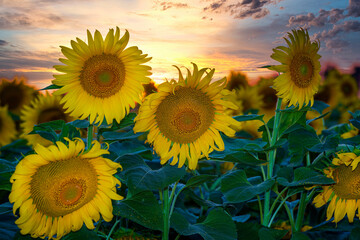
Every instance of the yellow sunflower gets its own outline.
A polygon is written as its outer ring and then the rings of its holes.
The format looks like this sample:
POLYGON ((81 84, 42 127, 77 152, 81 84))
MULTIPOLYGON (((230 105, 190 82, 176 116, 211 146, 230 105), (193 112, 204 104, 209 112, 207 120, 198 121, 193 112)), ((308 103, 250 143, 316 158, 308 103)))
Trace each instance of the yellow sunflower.
POLYGON ((96 30, 93 38, 90 32, 87 31, 88 44, 78 38, 74 41, 71 41, 72 48, 61 47, 61 51, 67 59, 58 59, 66 65, 57 65, 53 67, 58 71, 66 74, 54 75, 53 83, 62 87, 53 94, 60 95, 64 95, 61 101, 68 113, 77 118, 84 119, 88 117, 91 123, 97 123, 101 124, 105 118, 107 123, 111 124, 114 119, 119 123, 129 111, 129 107, 134 108, 136 100, 139 103, 144 89, 142 84, 147 84, 151 80, 147 76, 152 74, 148 71, 152 68, 141 64, 147 62, 151 59, 135 46, 125 49, 129 39, 129 34, 127 30, 120 39, 120 31, 117 26, 115 33, 111 28, 105 38, 96 30))
POLYGON ((274 89, 278 92, 277 95, 285 100, 289 102, 289 106, 298 106, 301 108, 309 103, 313 104, 314 98, 314 94, 318 91, 318 86, 321 80, 320 71, 321 66, 319 60, 321 56, 317 54, 320 46, 318 42, 311 42, 307 30, 299 29, 301 30, 293 30, 292 33, 288 33, 288 38, 291 40, 284 38, 288 45, 288 47, 280 46, 273 49, 274 52, 271 56, 274 60, 279 61, 282 65, 271 66, 269 69, 275 70, 282 73, 274 81, 274 89))
POLYGON ((340 97, 339 100, 342 104, 346 105, 350 105, 358 100, 357 93, 358 95, 358 88, 356 80, 350 75, 348 74, 343 74, 339 80, 336 85, 336 91, 340 93, 340 97))
POLYGON ((14 215, 19 208, 20 217, 15 222, 21 230, 21 234, 29 234, 33 237, 39 237, 60 238, 70 232, 79 230, 85 222, 86 228, 94 229, 93 221, 100 220, 100 213, 105 221, 111 221, 113 209, 111 199, 118 200, 124 198, 116 193, 116 185, 122 184, 113 175, 121 165, 100 156, 109 153, 106 149, 101 149, 99 142, 94 141, 91 150, 84 153, 85 144, 80 138, 73 141, 68 140, 68 147, 62 141, 48 147, 37 145, 34 149, 36 153, 27 156, 19 162, 10 180, 12 184, 12 190, 9 196, 10 203, 14 203, 13 209, 14 215))
POLYGON ((251 86, 247 86, 249 87, 241 87, 237 89, 232 90, 232 93, 227 96, 228 101, 230 101, 234 103, 238 108, 236 109, 231 108, 227 109, 227 113, 230 115, 235 116, 245 113, 245 114, 251 111, 258 111, 260 107, 261 101, 261 97, 257 92, 256 88, 251 86))
POLYGON ((139 113, 135 119, 134 132, 144 132, 149 131, 147 141, 154 146, 154 150, 160 155, 162 164, 166 163, 172 157, 171 166, 179 162, 178 167, 182 167, 186 160, 190 169, 195 169, 199 158, 205 155, 208 159, 208 154, 213 150, 224 151, 224 143, 219 133, 221 131, 228 136, 234 136, 235 130, 229 127, 231 125, 237 125, 241 124, 225 113, 225 107, 237 109, 234 104, 222 98, 230 92, 224 88, 225 78, 214 82, 210 84, 214 73, 215 69, 211 69, 208 73, 206 68, 198 70, 197 64, 193 64, 194 68, 192 75, 187 68, 188 73, 185 80, 179 68, 179 81, 164 82, 158 86, 159 92, 151 94, 145 99, 139 110, 139 113))
POLYGON ((0 147, 1 147, 10 143, 11 143, 11 141, 15 139, 17 132, 15 123, 8 113, 8 107, 6 106, 4 107, 0 107, 0 147))
POLYGON ((351 123, 350 125, 350 130, 347 132, 342 134, 341 137, 344 139, 351 138, 356 136, 359 135, 359 129, 355 128, 351 123))
POLYGON ((227 79, 226 87, 225 88, 230 90, 243 88, 249 86, 248 80, 246 75, 239 71, 230 71, 230 73, 227 79))
MULTIPOLYGON (((314 95, 314 99, 320 101, 322 101, 328 104, 329 106, 330 104, 329 109, 333 109, 334 108, 338 105, 340 98, 339 96, 340 94, 337 88, 336 89, 336 85, 331 82, 326 80, 319 86, 319 91, 314 95)), ((326 110, 323 111, 326 112, 326 110)))
POLYGON ((37 134, 29 134, 33 129, 34 125, 35 125, 56 120, 63 120, 66 122, 70 122, 75 119, 68 114, 67 114, 60 103, 61 96, 57 96, 51 95, 47 93, 46 95, 41 95, 37 98, 32 101, 30 105, 24 107, 21 113, 20 120, 21 118, 22 137, 28 140, 29 144, 33 145, 40 144, 44 146, 48 146, 52 144, 52 142, 48 140, 43 138, 37 134))
POLYGON ((277 99, 276 91, 272 88, 274 81, 271 77, 271 79, 261 78, 260 80, 255 87, 257 91, 257 96, 258 94, 261 98, 259 114, 265 114, 264 118, 267 122, 270 118, 274 116, 276 107, 277 99))
POLYGON ((37 94, 35 89, 26 84, 27 79, 23 77, 14 77, 14 79, 10 81, 10 80, 4 78, 0 78, 0 106, 8 106, 8 110, 13 113, 19 115, 22 107, 30 103, 37 94))
POLYGON ((360 161, 360 156, 357 156, 355 153, 349 152, 347 153, 341 153, 337 154, 337 157, 332 160, 333 167, 329 167, 324 170, 326 176, 334 180, 335 184, 327 186, 322 186, 323 191, 314 198, 313 202, 318 209, 330 201, 327 210, 327 220, 330 220, 334 216, 333 222, 337 223, 347 215, 349 222, 352 223, 357 209, 359 217, 360 201, 360 167, 357 166, 360 161))

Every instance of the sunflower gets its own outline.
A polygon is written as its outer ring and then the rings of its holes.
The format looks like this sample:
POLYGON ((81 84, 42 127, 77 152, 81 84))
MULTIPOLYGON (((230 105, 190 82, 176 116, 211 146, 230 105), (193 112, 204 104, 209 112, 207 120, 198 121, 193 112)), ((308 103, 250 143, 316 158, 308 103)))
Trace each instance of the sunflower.
POLYGON ((341 138, 345 139, 354 137, 358 135, 359 135, 359 129, 355 128, 352 124, 350 124, 350 128, 349 131, 342 134, 341 133, 341 138))
POLYGON ((251 135, 252 139, 262 138, 262 132, 259 132, 258 129, 263 125, 264 125, 262 121, 258 120, 250 120, 252 121, 248 121, 242 122, 241 130, 245 131, 246 132, 251 135))
POLYGON ((4 107, 0 107, 0 147, 1 147, 10 143, 11 143, 12 140, 15 139, 17 132, 15 123, 8 113, 8 107, 6 106, 4 107))
POLYGON ((329 109, 333 109, 334 108, 338 105, 340 98, 339 96, 340 94, 336 86, 333 82, 327 80, 319 86, 319 88, 318 92, 314 95, 314 99, 320 101, 327 103, 329 106, 330 104, 329 109))
POLYGON ((35 89, 26 84, 27 79, 23 77, 17 77, 15 76, 13 80, 9 80, 4 78, 0 78, 0 107, 4 106, 8 106, 8 110, 13 113, 19 115, 21 110, 23 106, 29 104, 32 100, 37 94, 35 89))
POLYGON ((330 201, 327 210, 327 220, 330 220, 334 214, 333 222, 337 223, 347 215, 349 222, 352 223, 357 209, 359 217, 360 201, 360 167, 357 166, 360 161, 360 157, 350 151, 346 153, 339 153, 336 158, 333 158, 332 163, 334 166, 323 169, 326 176, 334 180, 335 184, 327 186, 322 186, 323 191, 314 198, 313 202, 318 209, 330 201))
POLYGON ((127 30, 120 39, 120 31, 117 26, 115 32, 111 28, 104 40, 99 31, 95 30, 94 39, 89 31, 87 30, 88 44, 77 37, 77 41, 71 41, 72 48, 61 47, 61 51, 67 59, 59 59, 64 65, 57 65, 53 67, 58 71, 66 74, 54 75, 53 85, 54 84, 62 87, 53 94, 60 95, 64 95, 61 101, 68 113, 77 118, 84 119, 88 117, 91 123, 97 123, 101 124, 105 118, 107 123, 111 124, 114 119, 119 123, 129 111, 129 107, 134 107, 136 101, 141 102, 140 98, 144 89, 142 84, 146 84, 150 82, 150 78, 146 77, 150 74, 151 67, 141 64, 147 62, 151 59, 135 46, 125 49, 129 39, 129 34, 127 30))
POLYGON ((258 111, 260 107, 261 100, 261 96, 257 94, 257 91, 255 87, 249 86, 247 87, 241 87, 237 89, 232 90, 232 93, 227 96, 228 101, 230 101, 234 103, 238 108, 236 109, 231 108, 227 109, 227 113, 230 115, 235 116, 248 113, 252 111, 258 111))
POLYGON ((178 167, 182 167, 186 160, 190 169, 195 169, 199 158, 205 155, 208 159, 208 154, 213 150, 224 151, 224 143, 219 133, 221 131, 228 136, 234 136, 235 130, 229 127, 231 125, 237 125, 241 124, 225 113, 225 107, 237 109, 233 103, 222 99, 230 92, 224 88, 225 78, 214 82, 210 84, 214 73, 215 69, 211 69, 208 73, 206 68, 198 70, 197 64, 193 64, 194 68, 192 73, 187 69, 188 73, 185 80, 179 68, 179 81, 164 82, 158 86, 159 92, 151 94, 145 98, 143 103, 135 120, 134 132, 142 132, 149 131, 147 141, 154 146, 154 150, 160 155, 162 165, 172 157, 171 166, 179 162, 178 167))
POLYGON ((277 99, 276 91, 272 88, 274 80, 271 78, 272 79, 261 78, 260 80, 255 87, 257 91, 257 96, 258 94, 261 98, 259 113, 260 114, 264 114, 265 116, 264 115, 265 120, 269 120, 273 115, 274 117, 276 107, 277 99))
POLYGON ((339 80, 336 85, 336 89, 340 94, 340 99, 339 97, 340 102, 344 105, 349 105, 357 101, 358 99, 357 95, 358 93, 358 88, 356 80, 350 75, 348 74, 343 74, 339 80))
POLYGON ((111 199, 120 200, 124 197, 117 195, 115 186, 122 184, 113 175, 121 165, 100 156, 104 154, 109 154, 108 150, 102 149, 99 142, 93 140, 93 145, 90 151, 84 153, 85 144, 80 138, 73 141, 67 139, 68 146, 61 142, 45 147, 38 144, 34 149, 36 153, 27 156, 19 162, 10 180, 12 184, 12 190, 9 196, 10 203, 14 203, 13 209, 14 215, 19 208, 20 217, 15 222, 21 230, 21 234, 29 234, 33 237, 39 237, 60 238, 70 232, 79 230, 85 222, 86 228, 94 229, 93 221, 100 220, 100 213, 105 221, 111 221, 113 216, 111 199))
POLYGON ((23 132, 22 137, 28 140, 29 143, 34 146, 38 143, 44 146, 48 146, 53 143, 37 134, 29 134, 33 129, 34 125, 35 125, 56 120, 63 120, 66 122, 70 122, 75 119, 68 114, 67 114, 60 103, 61 96, 57 96, 51 95, 48 93, 45 95, 41 95, 36 99, 33 100, 30 105, 24 107, 21 113, 20 119, 22 120, 21 127, 23 132))
POLYGON ((273 49, 274 53, 271 56, 274 60, 279 61, 282 65, 271 66, 269 69, 278 71, 283 73, 274 80, 274 89, 278 92, 277 95, 289 102, 289 106, 298 106, 301 108, 309 103, 313 104, 314 99, 313 95, 317 92, 321 77, 319 73, 321 66, 319 60, 321 56, 317 54, 320 46, 318 42, 311 42, 307 30, 299 29, 301 30, 293 30, 292 33, 287 33, 290 41, 286 38, 284 38, 288 45, 288 47, 280 46, 273 49))
POLYGON ((230 73, 227 79, 226 87, 225 88, 230 90, 243 88, 249 86, 248 80, 246 75, 239 71, 230 71, 230 73))

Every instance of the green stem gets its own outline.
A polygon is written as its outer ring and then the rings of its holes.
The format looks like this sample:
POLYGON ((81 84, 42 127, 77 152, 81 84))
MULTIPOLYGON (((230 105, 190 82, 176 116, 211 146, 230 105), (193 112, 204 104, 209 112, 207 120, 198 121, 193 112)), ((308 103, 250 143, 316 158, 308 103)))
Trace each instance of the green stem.
POLYGON ((274 201, 271 207, 270 211, 270 215, 271 215, 276 205, 277 201, 281 198, 283 193, 289 188, 287 187, 285 187, 278 195, 276 199, 274 201))
MULTIPOLYGON (((282 199, 281 203, 279 205, 272 216, 269 222, 268 227, 271 227, 271 225, 275 218, 278 212, 285 203, 285 207, 286 206, 285 208, 287 207, 286 202, 286 201, 290 196, 285 197, 287 198, 283 198, 281 197, 282 199)), ((289 219, 290 221, 290 216, 289 219)), ((282 195, 278 195, 280 196, 282 195)), ((293 220, 292 221, 293 223, 293 220)))
POLYGON ((299 232, 301 229, 303 221, 305 211, 307 203, 306 201, 307 195, 306 191, 303 191, 301 194, 299 205, 299 209, 297 215, 295 226, 295 232, 299 232))
POLYGON ((166 187, 163 194, 163 231, 162 240, 168 240, 169 238, 169 226, 170 228, 169 210, 170 205, 169 198, 169 191, 168 187, 166 187))
POLYGON ((93 231, 98 232, 102 222, 102 221, 101 217, 97 225, 95 230, 93 231))
POLYGON ((263 213, 261 200, 259 195, 256 195, 258 200, 259 208, 260 215, 261 225, 263 222, 263 213))
POLYGON ((93 126, 91 123, 88 127, 87 143, 87 149, 88 151, 91 147, 93 136, 93 126))
POLYGON ((121 220, 116 220, 116 221, 112 227, 106 239, 107 240, 109 240, 111 236, 111 235, 114 230, 116 226, 120 221, 121 220))
MULTIPOLYGON (((280 113, 282 100, 283 99, 279 98, 278 99, 275 112, 275 116, 272 135, 270 143, 270 147, 274 146, 277 140, 280 120, 280 116, 281 112, 280 113)), ((271 193, 271 189, 265 192, 264 207, 264 218, 263 225, 266 226, 268 225, 271 217, 270 209, 271 193)), ((273 170, 275 162, 276 154, 276 149, 272 149, 271 151, 270 149, 268 160, 267 179, 271 179, 273 176, 273 170)))

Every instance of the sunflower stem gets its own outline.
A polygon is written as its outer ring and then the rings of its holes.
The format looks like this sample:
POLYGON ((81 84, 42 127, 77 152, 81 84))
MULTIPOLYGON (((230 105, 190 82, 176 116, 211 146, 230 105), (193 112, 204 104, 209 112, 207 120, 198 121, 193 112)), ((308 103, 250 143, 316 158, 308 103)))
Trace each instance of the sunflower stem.
POLYGON ((261 200, 259 195, 256 195, 258 200, 259 209, 260 215, 260 219, 262 225, 263 222, 263 213, 261 200))
POLYGON ((120 220, 116 220, 116 221, 112 227, 106 239, 106 240, 110 240, 110 238, 112 234, 115 229, 116 225, 122 220, 118 219, 120 220))
POLYGON ((299 205, 299 209, 297 215, 295 226, 295 232, 299 232, 301 229, 304 217, 305 209, 306 209, 307 201, 306 202, 307 195, 306 191, 303 191, 301 194, 299 205))
POLYGON ((97 225, 95 230, 94 231, 94 232, 98 232, 102 222, 102 221, 101 217, 97 225))
POLYGON ((170 206, 169 191, 168 187, 166 187, 163 193, 163 231, 162 240, 168 240, 169 238, 169 233, 170 221, 169 214, 170 206))
POLYGON ((93 137, 93 124, 90 124, 88 127, 87 143, 87 149, 88 151, 91 147, 91 145, 93 137))
MULTIPOLYGON (((275 112, 275 116, 273 128, 271 137, 270 146, 270 148, 274 146, 277 140, 278 136, 277 137, 278 133, 280 120, 281 111, 280 113, 281 108, 282 98, 278 98, 275 112)), ((266 226, 268 225, 271 218, 270 206, 271 198, 271 189, 265 192, 264 207, 264 218, 263 225, 266 226)), ((275 162, 276 154, 276 149, 272 149, 269 153, 267 173, 267 179, 271 179, 273 176, 273 170, 275 162)))

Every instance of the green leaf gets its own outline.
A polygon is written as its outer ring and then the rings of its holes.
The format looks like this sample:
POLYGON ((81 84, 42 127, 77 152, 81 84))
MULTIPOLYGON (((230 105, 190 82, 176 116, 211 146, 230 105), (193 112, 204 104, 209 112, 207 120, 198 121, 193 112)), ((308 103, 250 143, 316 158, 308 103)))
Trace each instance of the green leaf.
POLYGON ((259 223, 255 222, 247 222, 243 223, 239 222, 235 224, 237 225, 236 226, 238 235, 239 236, 238 239, 251 240, 259 240, 258 232, 262 227, 259 223))
MULTIPOLYGON (((299 232, 295 232, 292 236, 291 240, 310 240, 310 239, 306 234, 299 232)), ((359 239, 358 237, 357 239, 359 239)))
POLYGON ((358 129, 360 129, 360 110, 356 110, 358 111, 355 111, 355 113, 353 113, 349 111, 349 112, 352 116, 354 118, 349 120, 351 124, 357 128, 358 129))
POLYGON ((336 149, 340 141, 340 136, 336 134, 328 136, 327 136, 324 143, 320 143, 315 145, 310 148, 308 148, 309 151, 314 152, 321 153, 319 152, 324 152, 324 151, 336 149))
POLYGON ((236 227, 230 216, 221 208, 217 208, 210 211, 204 222, 194 224, 190 224, 180 213, 174 212, 171 217, 171 227, 177 232, 181 235, 187 236, 197 234, 201 235, 204 239, 209 240, 216 240, 220 239, 225 240, 233 240, 237 239, 236 227))
POLYGON ((52 84, 42 89, 40 89, 40 91, 44 90, 48 90, 59 89, 63 86, 59 86, 57 85, 52 84))
POLYGON ((360 239, 360 227, 356 227, 351 230, 351 231, 349 240, 356 240, 360 239))
POLYGON ((90 126, 88 125, 90 125, 88 120, 77 120, 67 123, 67 125, 71 125, 77 128, 86 128, 90 126))
POLYGON ((260 229, 258 233, 259 237, 260 240, 279 240, 283 238, 287 233, 289 231, 285 230, 281 230, 269 228, 267 228, 264 227, 260 229))
POLYGON ((281 112, 281 118, 279 126, 278 135, 279 136, 281 137, 285 131, 295 124, 305 125, 306 123, 306 111, 300 111, 288 112, 285 111, 281 112))
POLYGON ((177 181, 186 174, 185 167, 179 168, 175 166, 166 165, 157 170, 152 170, 149 166, 145 164, 144 160, 137 155, 126 155, 118 158, 115 162, 120 162, 124 169, 121 174, 124 178, 128 187, 131 191, 133 193, 146 190, 160 190, 177 181))
MULTIPOLYGON (((204 199, 200 197, 196 194, 194 192, 192 189, 187 189, 187 188, 183 190, 183 193, 190 198, 197 204, 200 206, 205 207, 211 207, 209 208, 217 207, 221 207, 222 205, 223 204, 216 203, 212 201, 204 199)), ((178 188, 179 186, 181 184, 178 184, 178 188)))
POLYGON ((109 147, 109 151, 112 152, 116 153, 118 157, 121 157, 125 155, 134 155, 143 153, 147 151, 151 151, 151 149, 147 147, 143 144, 139 142, 135 141, 124 141, 122 142, 115 142, 111 143, 109 147))
POLYGON ((12 185, 10 182, 10 178, 12 175, 14 171, 7 171, 5 172, 1 172, 0 175, 0 190, 2 190, 11 191, 12 185))
POLYGON ((292 174, 292 168, 284 168, 284 170, 279 170, 278 175, 277 182, 282 185, 284 186, 288 186, 292 187, 296 186, 315 185, 322 185, 331 184, 335 183, 332 179, 328 178, 323 174, 316 171, 308 167, 299 167, 301 168, 296 168, 292 174))
POLYGON ((330 106, 331 105, 326 104, 326 103, 321 101, 315 100, 313 106, 310 108, 315 110, 320 114, 322 114, 324 110, 330 106))
POLYGON ((264 160, 260 160, 250 153, 245 151, 238 151, 232 154, 226 155, 223 161, 238 163, 250 165, 255 166, 256 166, 268 163, 264 160))
POLYGON ((158 202, 153 193, 149 191, 143 191, 129 197, 115 205, 114 206, 113 213, 114 215, 129 219, 147 228, 155 230, 163 230, 163 219, 161 207, 158 202))
POLYGON ((63 237, 62 236, 62 240, 71 240, 88 239, 92 239, 96 240, 98 239, 100 240, 100 238, 97 234, 97 233, 93 231, 88 229, 84 226, 80 229, 81 230, 75 232, 71 232, 63 237))
POLYGON ((124 132, 114 132, 110 131, 104 132, 102 134, 104 138, 104 140, 109 141, 115 141, 122 140, 133 139, 138 137, 142 135, 143 133, 139 132, 141 133, 134 134, 132 130, 124 132))
POLYGON ((243 115, 235 116, 234 119, 240 122, 245 121, 258 120, 262 121, 264 115, 250 114, 246 114, 248 115, 243 115))
POLYGON ((187 182, 185 186, 188 187, 193 187, 198 186, 205 182, 209 182, 218 177, 214 175, 203 174, 201 175, 195 176, 190 178, 187 182))
POLYGON ((221 181, 221 191, 225 196, 228 203, 238 203, 250 200, 257 195, 262 193, 266 191, 271 188, 275 181, 273 179, 269 179, 263 182, 260 177, 255 177, 248 180, 245 171, 241 170, 237 170, 229 173, 224 176, 221 181))

